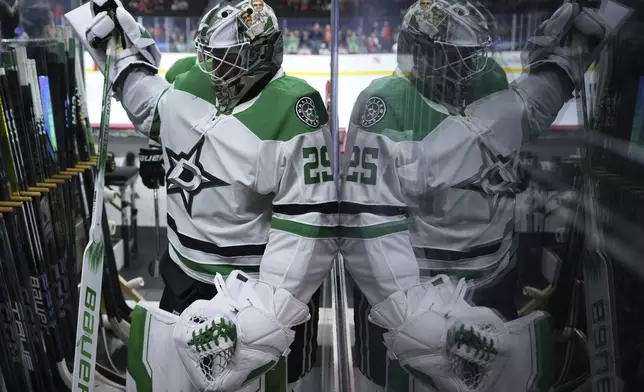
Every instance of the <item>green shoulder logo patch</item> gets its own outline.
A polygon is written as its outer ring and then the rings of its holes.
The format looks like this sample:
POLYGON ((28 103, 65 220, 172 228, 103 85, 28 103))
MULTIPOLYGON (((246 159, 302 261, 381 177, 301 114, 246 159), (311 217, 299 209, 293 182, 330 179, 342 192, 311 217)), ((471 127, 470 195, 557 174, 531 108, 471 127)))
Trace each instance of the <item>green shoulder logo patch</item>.
POLYGON ((301 97, 297 102, 295 106, 296 115, 300 120, 308 126, 312 128, 318 128, 320 125, 320 121, 319 116, 317 112, 315 103, 312 98, 308 97, 301 97))
POLYGON ((373 126, 384 118, 387 110, 384 100, 377 96, 373 96, 366 101, 365 105, 360 121, 362 128, 368 128, 373 126))

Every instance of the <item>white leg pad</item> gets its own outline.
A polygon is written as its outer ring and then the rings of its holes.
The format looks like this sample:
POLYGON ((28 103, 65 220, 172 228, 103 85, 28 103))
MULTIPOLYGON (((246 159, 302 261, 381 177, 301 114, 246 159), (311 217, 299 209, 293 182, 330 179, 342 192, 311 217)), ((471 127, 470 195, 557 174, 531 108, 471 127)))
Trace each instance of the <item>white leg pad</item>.
POLYGON ((194 387, 179 357, 172 339, 174 328, 179 316, 159 309, 156 305, 139 302, 132 313, 128 352, 126 392, 199 392, 194 387))

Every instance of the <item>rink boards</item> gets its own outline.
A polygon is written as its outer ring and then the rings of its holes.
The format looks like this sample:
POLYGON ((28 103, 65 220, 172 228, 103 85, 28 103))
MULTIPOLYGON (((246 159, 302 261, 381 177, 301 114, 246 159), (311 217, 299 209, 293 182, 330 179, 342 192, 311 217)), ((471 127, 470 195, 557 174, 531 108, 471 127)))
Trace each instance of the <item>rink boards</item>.
MULTIPOLYGON (((392 54, 364 54, 362 55, 340 55, 339 62, 339 71, 338 114, 340 127, 346 127, 348 123, 353 104, 360 92, 374 79, 391 74, 396 66, 396 56, 392 54)), ((322 55, 285 55, 283 67, 287 74, 304 79, 325 97, 326 93, 326 84, 330 76, 330 56, 322 55)), ((97 129, 100 120, 102 81, 102 75, 95 69, 94 64, 89 55, 85 54, 84 61, 86 76, 86 87, 90 120, 97 129)), ((504 67, 510 81, 518 77, 522 71, 519 52, 498 52, 490 54, 504 67)), ((572 99, 564 107, 555 121, 553 128, 564 129, 576 128, 579 124, 576 102, 572 99)), ((113 102, 111 116, 111 128, 129 130, 134 128, 120 104, 113 102)), ((160 71, 163 75, 178 59, 191 55, 190 53, 164 53, 161 62, 160 71)))

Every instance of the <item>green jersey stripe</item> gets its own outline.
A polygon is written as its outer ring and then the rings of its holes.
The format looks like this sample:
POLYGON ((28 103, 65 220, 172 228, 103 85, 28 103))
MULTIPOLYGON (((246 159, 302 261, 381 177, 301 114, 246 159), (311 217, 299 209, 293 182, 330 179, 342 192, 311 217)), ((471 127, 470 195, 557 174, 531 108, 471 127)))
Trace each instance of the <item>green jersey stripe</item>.
MULTIPOLYGON (((150 139, 160 144, 160 138, 161 121, 159 113, 155 107, 152 123, 150 127, 149 134, 150 139)), ((160 95, 159 100, 162 99, 163 95, 168 91, 167 87, 160 95)))
POLYGON ((340 237, 354 239, 372 239, 401 232, 409 231, 409 222, 405 220, 394 222, 388 222, 371 226, 357 227, 336 226, 338 227, 318 226, 285 220, 273 217, 271 224, 272 229, 283 231, 296 235, 309 238, 335 238, 340 237))
POLYGON ((173 249, 181 262, 185 267, 197 273, 212 275, 219 273, 225 277, 235 270, 240 270, 248 274, 257 274, 259 271, 259 266, 225 265, 227 264, 204 264, 193 261, 181 255, 174 246, 170 245, 173 249))
POLYGON ((273 217, 271 221, 271 228, 277 230, 287 232, 296 235, 309 238, 334 238, 338 237, 338 229, 335 227, 316 226, 273 217))

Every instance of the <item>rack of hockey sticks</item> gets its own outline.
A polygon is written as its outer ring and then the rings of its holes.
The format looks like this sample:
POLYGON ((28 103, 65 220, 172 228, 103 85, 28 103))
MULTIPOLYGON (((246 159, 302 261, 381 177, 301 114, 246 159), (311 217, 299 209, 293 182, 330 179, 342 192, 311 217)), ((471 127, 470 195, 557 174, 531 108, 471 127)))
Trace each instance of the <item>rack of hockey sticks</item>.
MULTIPOLYGON (((78 305, 79 257, 77 249, 85 247, 88 233, 96 162, 93 137, 87 113, 83 80, 78 51, 69 29, 57 28, 55 39, 3 40, 1 44, 0 62, 0 337, 3 343, 0 349, 0 391, 50 392, 70 390, 78 305), (82 225, 85 238, 77 245, 76 225, 82 225)), ((122 289, 128 289, 118 275, 112 247, 107 246, 104 264, 102 308, 103 317, 114 334, 122 340, 127 341, 131 308, 126 304, 122 289)), ((120 390, 125 383, 123 375, 98 363, 97 380, 120 390)), ((107 244, 111 242, 105 211, 103 207, 104 234, 107 244)))

